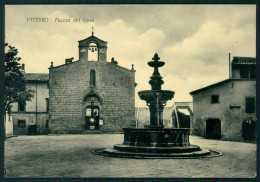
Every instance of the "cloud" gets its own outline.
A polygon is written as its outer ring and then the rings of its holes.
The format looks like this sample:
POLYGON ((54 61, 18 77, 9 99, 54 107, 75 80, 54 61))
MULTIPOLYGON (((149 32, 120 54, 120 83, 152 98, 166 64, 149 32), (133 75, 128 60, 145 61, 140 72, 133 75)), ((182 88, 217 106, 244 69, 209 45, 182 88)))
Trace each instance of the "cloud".
POLYGON ((180 77, 184 77, 191 74, 192 69, 192 77, 213 77, 220 74, 223 74, 227 75, 226 71, 224 71, 223 66, 228 67, 228 53, 231 52, 234 56, 240 52, 240 46, 244 48, 242 56, 255 56, 255 44, 251 40, 255 39, 255 31, 254 26, 250 25, 239 29, 227 29, 217 22, 212 21, 208 21, 202 25, 198 31, 190 37, 188 37, 179 44, 171 46, 165 47, 162 52, 163 57, 165 57, 169 60, 173 60, 169 64, 167 68, 168 74, 174 74, 180 77), (239 42, 239 45, 236 45, 236 42, 239 42), (244 45, 248 45, 245 48, 244 45))
MULTIPOLYGON (((122 22, 120 23, 124 25, 117 26, 120 28, 120 32, 116 32, 114 33, 111 29, 112 34, 111 37, 115 37, 113 41, 112 39, 109 44, 111 47, 109 50, 109 55, 114 55, 120 60, 118 61, 122 60, 122 63, 128 63, 126 64, 133 63, 139 63, 145 61, 153 55, 162 45, 162 43, 165 37, 162 31, 161 31, 157 29, 149 29, 142 33, 143 34, 138 34, 137 30, 134 29, 130 27, 124 26, 126 25, 122 22), (117 34, 121 34, 121 36, 117 36, 117 34)), ((105 29, 110 30, 110 27, 105 29)))
POLYGON ((55 66, 64 64, 65 58, 74 57, 74 61, 78 59, 78 41, 86 38, 91 35, 91 27, 94 26, 95 36, 108 42, 108 52, 107 59, 109 62, 112 56, 119 62, 119 65, 131 69, 131 64, 135 64, 136 74, 136 81, 138 84, 136 88, 136 101, 137 105, 145 106, 145 102, 140 100, 137 94, 138 91, 150 89, 148 82, 154 70, 146 64, 151 60, 155 52, 159 52, 160 59, 166 63, 164 67, 160 68, 160 72, 165 82, 162 88, 176 91, 174 101, 190 101, 191 97, 188 93, 193 90, 218 82, 228 77, 228 53, 231 52, 233 56, 242 56, 255 57, 256 24, 255 13, 256 15, 255 6, 246 5, 240 6, 233 5, 228 6, 194 5, 137 5, 115 5, 62 6, 18 6, 13 6, 6 6, 6 39, 8 43, 18 48, 19 54, 22 58, 21 62, 26 64, 26 72, 43 73, 47 73, 52 60, 55 66), (79 22, 61 23, 50 22, 46 23, 26 23, 26 17, 49 17, 50 19, 61 18, 95 18, 95 23, 90 23, 79 22))

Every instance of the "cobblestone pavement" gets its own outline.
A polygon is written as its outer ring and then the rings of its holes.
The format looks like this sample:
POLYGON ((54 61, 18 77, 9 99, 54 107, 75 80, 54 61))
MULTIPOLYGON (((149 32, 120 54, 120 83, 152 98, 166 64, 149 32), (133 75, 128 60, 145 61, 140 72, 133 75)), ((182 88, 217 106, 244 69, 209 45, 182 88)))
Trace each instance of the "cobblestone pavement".
POLYGON ((195 136, 190 137, 191 144, 199 145, 202 148, 213 149, 222 152, 223 156, 219 157, 199 159, 142 159, 114 158, 92 154, 91 149, 96 148, 112 147, 115 144, 123 143, 123 134, 89 134, 87 135, 70 135, 26 136, 21 136, 9 138, 5 142, 5 159, 6 177, 38 177, 42 178, 47 177, 239 177, 248 178, 255 177, 256 173, 256 144, 213 140, 208 140, 195 136))

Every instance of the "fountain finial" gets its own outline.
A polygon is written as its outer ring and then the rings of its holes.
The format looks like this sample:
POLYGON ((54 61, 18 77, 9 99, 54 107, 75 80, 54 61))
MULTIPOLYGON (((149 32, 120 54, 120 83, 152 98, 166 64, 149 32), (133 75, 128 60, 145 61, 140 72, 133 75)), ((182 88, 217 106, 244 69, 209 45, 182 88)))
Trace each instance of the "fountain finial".
POLYGON ((157 61, 160 60, 160 56, 159 58, 158 53, 155 53, 153 58, 151 59, 154 60, 155 62, 159 62, 157 61))
POLYGON ((162 79, 162 78, 159 72, 158 68, 163 66, 165 63, 161 61, 158 60, 160 60, 160 56, 159 58, 158 53, 155 53, 153 58, 152 59, 153 61, 148 62, 148 64, 150 67, 154 67, 154 71, 152 76, 150 77, 151 79, 149 82, 150 86, 151 84, 152 90, 161 90, 161 85, 165 82, 162 79))

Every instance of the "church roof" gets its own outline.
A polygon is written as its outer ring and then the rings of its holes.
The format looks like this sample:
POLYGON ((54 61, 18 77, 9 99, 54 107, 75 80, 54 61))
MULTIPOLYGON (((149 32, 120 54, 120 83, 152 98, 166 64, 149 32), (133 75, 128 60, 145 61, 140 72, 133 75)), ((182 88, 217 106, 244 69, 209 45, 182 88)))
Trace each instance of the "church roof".
POLYGON ((238 64, 236 65, 247 64, 256 64, 256 58, 250 57, 233 57, 232 65, 233 64, 238 64))
POLYGON ((53 69, 65 66, 70 65, 76 63, 78 63, 78 59, 77 61, 74 61, 70 63, 65 64, 67 63, 60 65, 51 67, 48 69, 53 69))
POLYGON ((106 43, 108 42, 105 41, 100 39, 93 35, 88 37, 85 39, 77 41, 79 42, 88 41, 88 40, 95 39, 101 42, 106 43))
POLYGON ((49 74, 41 73, 24 73, 24 76, 27 81, 48 81, 49 79, 49 74))
POLYGON ((134 71, 135 73, 135 70, 130 69, 117 65, 119 64, 114 64, 110 62, 107 62, 108 64, 120 69, 132 72, 134 71))
POLYGON ((79 40, 78 43, 79 41, 79 47, 88 47, 90 43, 94 43, 98 46, 96 47, 103 48, 107 48, 107 42, 100 39, 95 36, 94 37, 94 32, 92 32, 92 35, 87 38, 83 40, 79 40))

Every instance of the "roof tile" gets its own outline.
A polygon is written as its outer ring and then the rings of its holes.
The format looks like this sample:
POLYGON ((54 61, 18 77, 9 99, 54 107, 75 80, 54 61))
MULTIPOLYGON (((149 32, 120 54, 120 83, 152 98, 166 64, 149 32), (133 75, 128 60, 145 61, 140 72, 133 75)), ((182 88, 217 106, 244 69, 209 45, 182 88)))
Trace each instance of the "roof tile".
POLYGON ((31 81, 48 81, 49 79, 49 74, 41 73, 25 73, 24 75, 26 80, 31 81))
POLYGON ((256 58, 250 57, 233 57, 232 65, 233 64, 256 64, 256 58))

